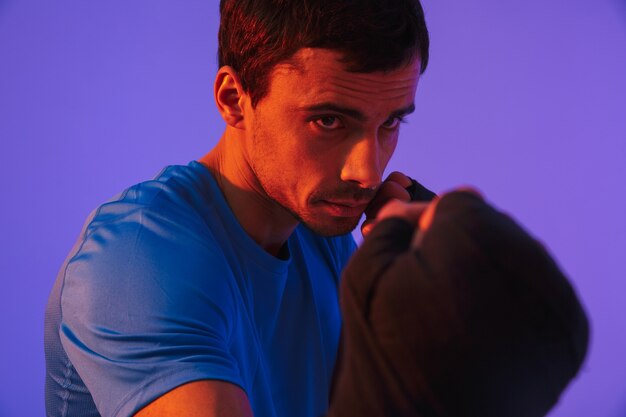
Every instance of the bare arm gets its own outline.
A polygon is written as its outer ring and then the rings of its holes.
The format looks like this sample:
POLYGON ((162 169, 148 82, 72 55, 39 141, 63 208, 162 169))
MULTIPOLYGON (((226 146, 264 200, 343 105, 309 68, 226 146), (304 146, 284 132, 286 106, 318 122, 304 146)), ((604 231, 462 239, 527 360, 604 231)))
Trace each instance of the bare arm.
POLYGON ((184 415, 190 417, 254 417, 245 392, 239 387, 228 382, 212 380, 204 380, 189 383, 178 387, 160 397, 139 411, 135 417, 172 417, 184 415))

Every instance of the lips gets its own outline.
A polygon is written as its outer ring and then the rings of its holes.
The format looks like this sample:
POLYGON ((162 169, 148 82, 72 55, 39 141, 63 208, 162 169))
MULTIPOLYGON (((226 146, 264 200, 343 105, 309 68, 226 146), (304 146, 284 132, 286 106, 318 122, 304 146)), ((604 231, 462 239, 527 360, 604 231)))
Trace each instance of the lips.
POLYGON ((323 200, 322 202, 325 208, 329 211, 334 215, 340 217, 356 217, 362 215, 364 211, 368 204, 367 202, 345 201, 335 201, 323 200))

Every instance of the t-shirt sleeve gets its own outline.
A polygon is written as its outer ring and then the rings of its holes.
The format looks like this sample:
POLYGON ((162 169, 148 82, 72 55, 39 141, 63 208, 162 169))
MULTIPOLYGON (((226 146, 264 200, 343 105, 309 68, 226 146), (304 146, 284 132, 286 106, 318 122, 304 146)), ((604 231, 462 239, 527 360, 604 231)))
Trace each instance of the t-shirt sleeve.
POLYGON ((236 362, 229 352, 229 341, 236 321, 235 288, 232 273, 218 247, 207 236, 180 225, 173 225, 157 215, 139 211, 127 219, 91 227, 83 244, 67 266, 61 303, 63 317, 60 329, 62 344, 71 362, 68 366, 68 373, 74 367, 88 388, 102 416, 130 416, 160 396, 182 384, 203 379, 222 380, 238 385, 246 390, 236 362))

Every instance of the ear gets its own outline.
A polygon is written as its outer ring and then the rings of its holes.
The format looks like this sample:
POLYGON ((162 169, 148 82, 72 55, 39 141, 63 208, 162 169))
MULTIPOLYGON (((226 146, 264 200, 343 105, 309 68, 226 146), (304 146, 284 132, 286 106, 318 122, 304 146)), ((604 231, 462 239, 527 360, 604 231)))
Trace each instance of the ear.
POLYGON ((235 70, 229 66, 225 66, 220 68, 216 76, 214 87, 214 97, 219 111, 222 117, 228 125, 240 129, 244 129, 244 103, 248 96, 244 91, 239 77, 235 70))

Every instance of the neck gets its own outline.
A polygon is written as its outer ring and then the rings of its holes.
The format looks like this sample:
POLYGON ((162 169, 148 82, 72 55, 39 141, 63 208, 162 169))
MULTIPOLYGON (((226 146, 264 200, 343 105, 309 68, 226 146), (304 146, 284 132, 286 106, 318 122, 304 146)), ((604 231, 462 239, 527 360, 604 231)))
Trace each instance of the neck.
POLYGON ((297 220, 286 210, 266 194, 249 164, 242 146, 244 139, 235 129, 234 133, 228 128, 214 149, 199 160, 212 173, 228 204, 238 221, 249 236, 266 251, 274 256, 278 256, 285 242, 298 224, 297 220))

